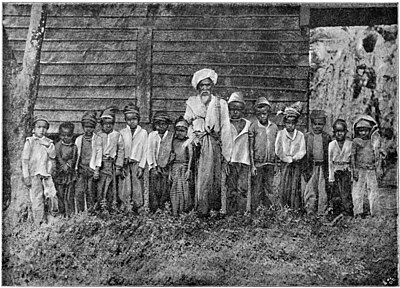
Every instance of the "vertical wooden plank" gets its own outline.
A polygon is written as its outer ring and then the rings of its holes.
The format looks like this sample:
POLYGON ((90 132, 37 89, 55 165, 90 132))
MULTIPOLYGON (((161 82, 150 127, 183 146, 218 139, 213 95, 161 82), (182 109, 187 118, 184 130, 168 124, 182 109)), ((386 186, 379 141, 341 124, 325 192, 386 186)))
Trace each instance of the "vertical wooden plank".
MULTIPOLYGON (((310 36, 310 27, 309 29, 310 23, 310 8, 307 4, 302 4, 300 8, 300 22, 299 22, 302 35, 308 42, 309 44, 310 36)), ((306 129, 308 132, 309 128, 309 106, 310 92, 309 88, 310 78, 310 69, 308 73, 307 90, 307 100, 306 104, 307 108, 307 114, 306 129)))
POLYGON ((22 182, 21 157, 22 150, 25 142, 25 138, 32 133, 31 127, 34 107, 36 101, 38 90, 40 74, 40 55, 45 29, 47 12, 46 11, 46 5, 38 3, 32 4, 29 30, 27 35, 22 70, 14 79, 11 79, 11 83, 16 85, 10 85, 9 90, 9 94, 3 97, 10 97, 5 102, 8 104, 3 108, 5 128, 6 138, 5 136, 7 153, 12 164, 9 173, 11 185, 11 212, 19 212, 22 208, 26 208, 29 202, 29 197, 27 189, 22 182))
POLYGON ((142 27, 138 29, 137 52, 137 88, 136 93, 137 101, 136 105, 140 108, 141 120, 142 122, 146 123, 150 122, 150 112, 152 85, 152 32, 153 34, 152 28, 146 27, 142 27))

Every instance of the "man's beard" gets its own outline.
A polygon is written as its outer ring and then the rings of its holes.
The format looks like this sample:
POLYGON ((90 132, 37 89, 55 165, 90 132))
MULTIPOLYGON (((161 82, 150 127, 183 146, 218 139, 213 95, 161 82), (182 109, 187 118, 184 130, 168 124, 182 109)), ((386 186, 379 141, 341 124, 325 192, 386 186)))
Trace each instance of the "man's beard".
POLYGON ((202 102, 205 103, 209 102, 211 97, 211 92, 209 91, 202 91, 200 94, 202 102))

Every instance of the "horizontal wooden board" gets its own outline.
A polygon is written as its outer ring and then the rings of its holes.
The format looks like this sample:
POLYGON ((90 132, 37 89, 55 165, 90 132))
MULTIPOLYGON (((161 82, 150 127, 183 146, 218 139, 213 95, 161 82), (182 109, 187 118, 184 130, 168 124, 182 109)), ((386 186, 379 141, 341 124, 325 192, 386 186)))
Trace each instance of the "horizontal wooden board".
POLYGON ((45 86, 40 88, 39 86, 38 97, 48 98, 55 97, 61 98, 60 97, 82 98, 93 99, 100 98, 100 99, 104 98, 117 99, 115 98, 131 99, 136 97, 136 89, 133 87, 68 87, 70 88, 62 87, 57 87, 45 86))
MULTIPOLYGON (((48 13, 52 16, 68 16, 109 17, 153 16, 173 16, 177 15, 190 16, 202 16, 206 15, 209 17, 225 16, 237 17, 249 15, 298 15, 300 10, 300 4, 264 3, 259 4, 231 3, 205 3, 201 4, 175 3, 174 4, 152 3, 147 4, 143 3, 119 3, 111 4, 107 3, 89 4, 78 3, 60 4, 48 4, 48 13)), ((8 3, 3 5, 3 15, 29 15, 31 4, 22 4, 8 3)))
MULTIPOLYGON (((234 65, 226 64, 224 65, 216 65, 209 67, 215 70, 219 76, 248 75, 250 76, 255 75, 263 75, 297 79, 307 79, 308 75, 309 67, 298 67, 296 66, 288 67, 277 65, 266 65, 262 66, 256 65, 234 65)), ((152 68, 153 73, 164 74, 180 75, 191 76, 197 71, 201 69, 205 68, 203 64, 183 65, 178 64, 174 65, 154 64, 153 63, 152 68)))
POLYGON ((136 64, 128 63, 113 64, 101 65, 92 64, 78 65, 59 65, 56 63, 52 64, 40 65, 40 69, 42 74, 49 74, 62 75, 66 74, 71 75, 124 75, 136 75, 136 64))
POLYGON ((99 99, 80 99, 58 98, 37 98, 35 105, 35 110, 62 111, 83 111, 92 110, 101 111, 101 109, 112 106, 116 106, 122 111, 124 106, 131 102, 135 104, 136 102, 136 98, 126 99, 115 99, 111 98, 99 99))
MULTIPOLYGON (((46 116, 49 120, 50 121, 76 121, 74 122, 80 121, 82 117, 86 110, 78 111, 55 111, 47 110, 35 109, 34 114, 40 114, 46 116)), ((115 114, 116 120, 116 122, 124 122, 124 114, 121 112, 119 112, 115 114)), ((99 115, 101 114, 102 109, 106 108, 107 107, 103 107, 103 108, 96 111, 98 116, 99 115)))
POLYGON ((303 63, 306 59, 308 62, 308 54, 300 55, 289 55, 271 54, 263 55, 265 54, 241 53, 220 53, 198 52, 197 53, 191 52, 153 52, 153 64, 185 64, 208 63, 213 63, 217 64, 221 63, 238 64, 279 64, 283 62, 290 64, 303 63))
POLYGON ((62 86, 67 85, 71 86, 75 85, 82 86, 100 86, 104 85, 125 86, 127 85, 132 86, 136 85, 136 76, 99 76, 79 75, 75 76, 55 75, 57 76, 45 74, 47 75, 41 75, 40 80, 40 85, 45 86, 62 86))
POLYGON ((203 41, 205 40, 212 41, 236 40, 235 39, 242 41, 245 40, 252 40, 250 41, 259 40, 279 40, 283 39, 288 40, 292 40, 305 41, 299 30, 289 31, 245 31, 247 32, 239 31, 224 31, 218 30, 214 31, 206 30, 178 30, 174 31, 164 30, 154 30, 153 33, 153 41, 203 41))
MULTIPOLYGON (((263 86, 268 87, 279 87, 288 88, 303 89, 307 89, 307 81, 295 81, 289 78, 275 78, 253 77, 246 77, 236 76, 238 77, 227 76, 221 77, 221 75, 218 79, 218 85, 223 86, 229 86, 248 87, 250 88, 254 86, 257 87, 263 86)), ((153 77, 153 86, 162 87, 173 87, 186 85, 190 85, 192 77, 191 75, 184 76, 166 75, 155 74, 153 77)))
MULTIPOLYGON (((266 96, 269 100, 274 101, 306 101, 308 100, 306 92, 302 92, 290 91, 282 89, 272 88, 268 89, 261 89, 249 88, 245 89, 231 88, 221 88, 217 86, 214 89, 214 94, 219 95, 224 99, 228 99, 230 95, 234 92, 239 90, 243 92, 247 97, 255 99, 260 96, 266 96)), ((192 88, 185 88, 157 87, 153 87, 152 92, 152 100, 176 99, 175 100, 181 99, 186 100, 190 96, 196 95, 196 91, 192 88)))
MULTIPOLYGON (((63 42, 49 41, 44 41, 42 45, 42 52, 64 52, 68 51, 81 52, 88 51, 92 52, 109 51, 123 51, 132 52, 136 51, 137 43, 136 41, 112 42, 95 42, 97 41, 89 42, 69 42, 61 41, 63 42)), ((25 41, 9 41, 10 45, 13 50, 24 51, 25 47, 25 41)))
MULTIPOLYGON (((185 111, 186 107, 186 99, 175 100, 173 99, 167 99, 163 100, 152 100, 152 109, 158 111, 185 111)), ((246 105, 246 110, 248 113, 253 111, 255 102, 256 102, 256 98, 248 98, 246 94, 244 98, 246 105)), ((271 101, 271 108, 270 112, 275 115, 282 107, 283 103, 276 101, 271 101)), ((308 108, 306 102, 302 102, 304 103, 302 112, 307 114, 308 108)), ((292 102, 284 102, 285 106, 291 105, 296 102, 290 101, 292 102)))
POLYGON ((94 63, 100 60, 100 58, 102 62, 136 62, 136 51, 129 52, 123 51, 122 52, 116 51, 106 51, 94 52, 89 50, 82 52, 66 52, 62 53, 52 52, 41 52, 41 62, 51 62, 55 63, 60 62, 90 62, 94 63))
MULTIPOLYGON (((67 29, 49 28, 45 28, 45 40, 57 39, 58 40, 62 39, 63 41, 78 40, 94 40, 99 41, 119 39, 120 40, 137 40, 137 29, 128 30, 98 29, 67 29)), ((7 28, 7 34, 10 39, 23 39, 27 37, 27 33, 28 29, 25 27, 20 28, 7 28)))
MULTIPOLYGON (((251 16, 236 18, 216 17, 212 18, 196 17, 181 17, 177 15, 173 17, 166 17, 160 16, 149 18, 150 17, 112 18, 68 17, 69 16, 48 16, 46 24, 47 29, 57 28, 66 29, 82 29, 86 28, 95 29, 129 29, 144 26, 149 26, 155 29, 178 29, 185 28, 234 29, 244 29, 263 30, 274 29, 278 30, 283 29, 287 30, 299 29, 299 17, 287 16, 278 17, 265 15, 264 17, 257 17, 251 16)), ((8 16, 3 19, 3 25, 6 27, 29 27, 29 17, 8 16)))

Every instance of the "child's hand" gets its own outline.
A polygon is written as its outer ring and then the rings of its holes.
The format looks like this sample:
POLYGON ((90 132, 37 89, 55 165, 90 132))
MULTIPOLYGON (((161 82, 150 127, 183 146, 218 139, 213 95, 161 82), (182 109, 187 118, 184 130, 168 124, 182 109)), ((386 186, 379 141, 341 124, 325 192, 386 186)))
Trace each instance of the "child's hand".
POLYGON ((122 167, 118 166, 116 166, 116 176, 119 177, 123 176, 122 173, 122 167))
POLYGON ((359 175, 358 171, 354 171, 353 174, 353 179, 356 181, 358 181, 359 177, 359 175))
POLYGON ((32 184, 31 183, 31 178, 29 177, 24 177, 23 180, 26 187, 31 188, 32 184))
POLYGON ((140 167, 139 167, 137 171, 137 175, 136 175, 138 179, 141 179, 143 177, 144 169, 140 167))
POLYGON ((96 168, 94 173, 93 178, 94 181, 98 181, 99 179, 99 170, 100 169, 96 168))
POLYGON ((292 163, 294 159, 293 158, 292 156, 285 156, 287 157, 287 161, 288 163, 292 163))
POLYGON ((224 162, 223 165, 223 172, 227 175, 231 174, 230 173, 229 163, 228 162, 224 162))
POLYGON ((160 176, 162 176, 163 172, 162 168, 160 166, 156 166, 158 167, 155 167, 156 171, 156 173, 160 176))
POLYGON ((191 175, 191 171, 189 168, 185 173, 185 180, 188 181, 189 181, 191 175))

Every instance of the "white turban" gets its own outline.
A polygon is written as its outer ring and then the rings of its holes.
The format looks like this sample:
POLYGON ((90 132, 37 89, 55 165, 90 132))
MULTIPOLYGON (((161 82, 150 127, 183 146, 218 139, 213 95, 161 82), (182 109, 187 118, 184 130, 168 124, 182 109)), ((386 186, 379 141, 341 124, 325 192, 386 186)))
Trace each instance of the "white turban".
POLYGON ((214 86, 217 82, 218 75, 217 74, 214 70, 206 68, 205 68, 194 73, 192 80, 192 85, 196 90, 199 83, 200 82, 205 79, 210 78, 211 80, 214 84, 214 86))

